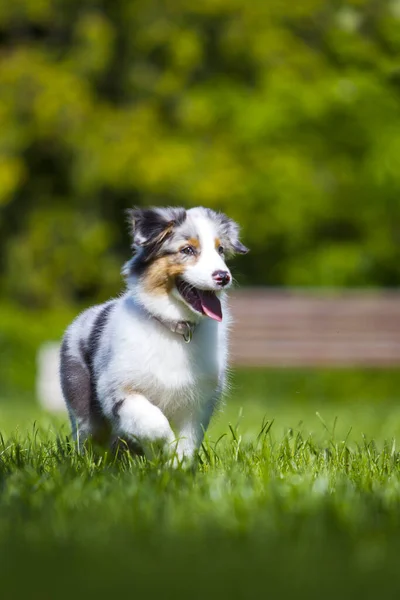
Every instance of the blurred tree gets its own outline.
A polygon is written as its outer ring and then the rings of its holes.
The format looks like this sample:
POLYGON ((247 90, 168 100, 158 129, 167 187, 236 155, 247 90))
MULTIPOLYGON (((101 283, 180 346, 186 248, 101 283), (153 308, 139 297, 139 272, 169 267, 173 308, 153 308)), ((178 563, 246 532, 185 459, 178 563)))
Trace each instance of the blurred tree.
POLYGON ((52 305, 108 296, 119 290, 119 266, 129 254, 129 242, 124 226, 123 209, 133 204, 202 204, 225 211, 242 224, 245 243, 252 248, 252 256, 237 264, 241 282, 274 285, 400 285, 400 0, 305 0, 300 3, 283 3, 277 0, 203 0, 199 3, 181 0, 20 0, 0 3, 0 272, 3 292, 31 305, 52 305))

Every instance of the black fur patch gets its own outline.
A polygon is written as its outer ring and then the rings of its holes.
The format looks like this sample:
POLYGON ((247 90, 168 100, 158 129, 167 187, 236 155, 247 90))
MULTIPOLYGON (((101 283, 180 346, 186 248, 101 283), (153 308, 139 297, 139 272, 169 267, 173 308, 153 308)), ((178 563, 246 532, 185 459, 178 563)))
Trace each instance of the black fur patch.
POLYGON ((102 333, 106 325, 111 311, 114 306, 114 301, 110 301, 101 309, 94 322, 88 340, 86 347, 83 350, 85 361, 89 368, 92 379, 93 377, 93 369, 94 361, 98 348, 102 333))
POLYGON ((97 353, 101 336, 115 302, 111 301, 102 307, 93 324, 87 344, 80 340, 80 350, 81 358, 71 355, 67 336, 63 341, 61 347, 61 365, 60 372, 62 389, 69 408, 74 433, 76 437, 76 426, 78 420, 79 426, 83 432, 89 432, 92 438, 100 443, 105 443, 111 435, 110 425, 104 416, 97 396, 94 372, 94 360, 97 353))
POLYGON ((130 264, 130 273, 140 275, 144 272, 149 262, 156 256, 160 256, 162 251, 162 246, 172 235, 175 228, 183 224, 187 216, 186 210, 182 208, 152 208, 148 209, 133 209, 128 213, 132 223, 133 247, 139 251, 136 257, 130 264))
POLYGON ((94 439, 100 442, 108 437, 108 432, 109 426, 102 413, 94 392, 94 387, 87 364, 80 359, 70 355, 67 338, 64 338, 61 348, 61 367, 60 372, 62 389, 69 408, 74 437, 77 435, 77 420, 83 428, 83 432, 89 432, 94 439))
POLYGON ((114 306, 114 301, 111 301, 103 307, 97 316, 92 326, 92 329, 86 346, 81 345, 81 351, 84 359, 89 371, 90 383, 90 413, 93 417, 102 415, 101 408, 97 397, 96 384, 94 370, 94 360, 97 353, 101 336, 106 324, 111 311, 114 306))
POLYGON ((119 411, 124 402, 124 400, 120 400, 115 402, 112 408, 112 412, 114 417, 117 418, 119 415, 119 411))
POLYGON ((152 245, 156 241, 160 239, 163 241, 167 233, 172 232, 173 228, 183 224, 186 219, 187 214, 185 209, 181 208, 153 208, 149 209, 132 209, 129 213, 132 223, 133 245, 146 248, 152 245))
POLYGON ((89 419, 90 415, 90 399, 91 391, 89 373, 87 366, 77 359, 70 355, 68 343, 65 337, 62 342, 60 353, 60 373, 61 385, 64 397, 68 400, 69 404, 77 416, 82 419, 89 419))
POLYGON ((129 264, 129 271, 127 274, 128 277, 134 275, 140 276, 144 274, 148 265, 141 255, 137 254, 128 264, 129 264))
POLYGON ((151 240, 160 236, 169 225, 178 226, 182 224, 186 218, 186 211, 182 208, 161 208, 159 209, 151 208, 149 209, 134 209, 129 213, 133 223, 133 233, 137 235, 144 240, 139 245, 145 244, 151 240))

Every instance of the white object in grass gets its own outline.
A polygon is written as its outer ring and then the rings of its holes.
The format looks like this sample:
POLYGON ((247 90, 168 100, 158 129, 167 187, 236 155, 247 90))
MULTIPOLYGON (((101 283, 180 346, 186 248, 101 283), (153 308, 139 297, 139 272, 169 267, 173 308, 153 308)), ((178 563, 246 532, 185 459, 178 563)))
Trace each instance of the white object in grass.
POLYGON ((58 412, 66 410, 65 402, 62 393, 59 376, 60 357, 59 355, 60 347, 59 343, 50 341, 42 344, 39 348, 37 354, 37 366, 36 389, 36 395, 41 406, 46 410, 53 412, 58 412))

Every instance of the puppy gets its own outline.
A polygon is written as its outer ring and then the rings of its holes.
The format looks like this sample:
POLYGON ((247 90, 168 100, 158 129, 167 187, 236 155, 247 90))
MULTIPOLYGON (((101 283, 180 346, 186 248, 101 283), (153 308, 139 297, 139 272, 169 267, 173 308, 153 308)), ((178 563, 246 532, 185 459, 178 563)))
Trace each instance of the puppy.
POLYGON ((89 436, 99 443, 110 444, 121 438, 150 458, 156 449, 174 453, 179 461, 192 458, 201 444, 206 429, 226 383, 227 357, 227 340, 229 317, 225 294, 233 279, 224 259, 236 253, 246 253, 247 249, 239 240, 239 229, 236 223, 223 214, 201 207, 186 210, 182 208, 133 209, 129 214, 132 226, 133 256, 122 270, 127 282, 127 290, 120 298, 84 310, 66 330, 61 347, 61 385, 70 416, 74 438, 81 444, 89 436))

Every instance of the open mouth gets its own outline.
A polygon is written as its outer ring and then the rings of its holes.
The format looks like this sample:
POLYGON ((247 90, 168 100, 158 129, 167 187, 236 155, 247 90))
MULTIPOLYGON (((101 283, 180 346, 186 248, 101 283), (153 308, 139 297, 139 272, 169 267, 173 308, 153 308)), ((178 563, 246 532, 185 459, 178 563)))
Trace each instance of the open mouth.
POLYGON ((189 284, 181 279, 177 279, 176 284, 178 291, 189 306, 198 313, 205 315, 217 321, 222 321, 222 310, 220 301, 215 292, 211 291, 201 290, 189 284))

